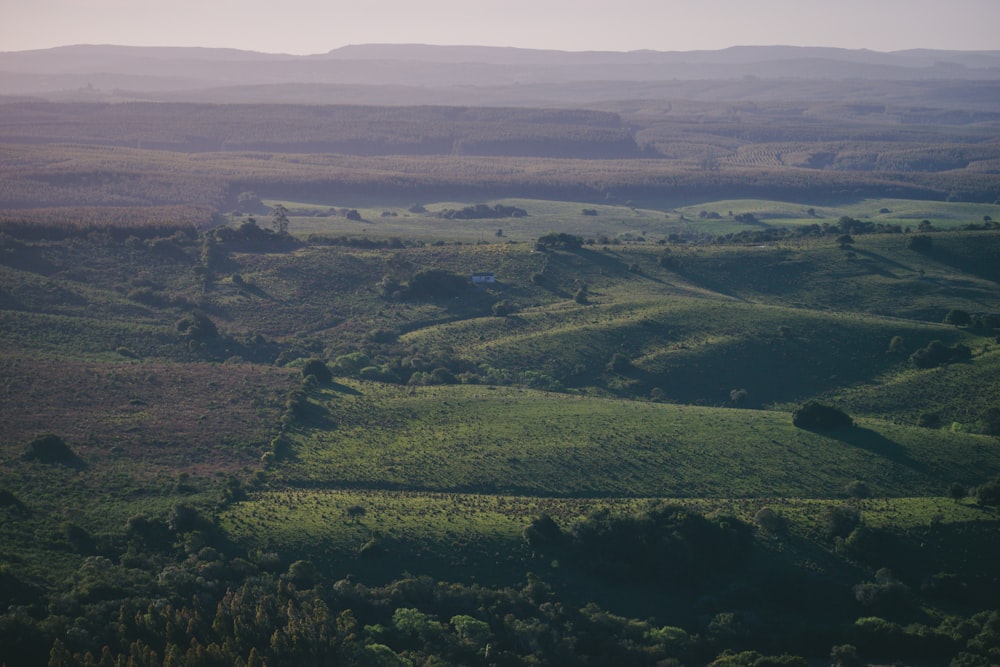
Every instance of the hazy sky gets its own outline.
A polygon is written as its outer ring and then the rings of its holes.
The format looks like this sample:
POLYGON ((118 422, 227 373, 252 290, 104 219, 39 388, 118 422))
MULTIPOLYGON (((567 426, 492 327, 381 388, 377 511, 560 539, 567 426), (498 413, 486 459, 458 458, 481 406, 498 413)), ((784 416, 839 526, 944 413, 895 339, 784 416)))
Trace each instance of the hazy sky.
POLYGON ((276 53, 319 54, 347 44, 380 43, 476 44, 569 50, 693 50, 752 44, 820 45, 888 51, 911 48, 1000 49, 1000 0, 250 0, 0 0, 0 51, 13 51, 73 44, 106 44, 231 47, 276 53))

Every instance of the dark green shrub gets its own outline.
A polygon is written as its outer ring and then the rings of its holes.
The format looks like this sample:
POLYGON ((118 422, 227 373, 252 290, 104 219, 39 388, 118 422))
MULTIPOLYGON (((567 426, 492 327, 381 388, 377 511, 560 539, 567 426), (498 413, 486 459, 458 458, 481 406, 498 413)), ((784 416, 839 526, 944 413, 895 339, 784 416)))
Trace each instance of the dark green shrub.
POLYGON ((865 664, 859 657, 855 646, 848 644, 833 646, 830 656, 832 667, 861 667, 865 664))
POLYGON ((631 361, 625 354, 619 353, 612 354, 612 357, 606 367, 608 371, 616 373, 626 373, 631 367, 631 361))
POLYGON ((431 372, 430 375, 431 383, 436 384, 456 384, 457 380, 454 375, 449 369, 442 367, 438 367, 431 372))
POLYGON ((942 423, 940 414, 936 413, 922 413, 918 418, 917 425, 923 428, 937 429, 941 427, 942 423))
POLYGON ((417 299, 438 299, 449 298, 462 295, 470 289, 470 284, 466 277, 439 269, 429 269, 416 273, 411 279, 407 287, 403 292, 404 298, 417 299))
POLYGON ((1000 475, 997 475, 994 479, 978 487, 975 494, 977 503, 981 505, 996 506, 1000 505, 1000 475))
POLYGON ((839 505, 828 507, 823 515, 821 520, 824 530, 829 538, 846 538, 860 523, 861 517, 857 509, 839 505))
POLYGON ((759 510, 754 517, 754 522, 763 530, 775 534, 781 534, 787 531, 787 520, 771 508, 766 507, 759 510))
POLYGON ((178 503, 172 510, 168 519, 168 524, 171 529, 177 533, 181 533, 210 530, 213 526, 212 522, 200 513, 199 510, 185 503, 178 503))
POLYGON ((942 323, 953 325, 957 327, 965 327, 972 324, 972 317, 967 311, 959 309, 951 309, 946 315, 942 323))
POLYGON ((544 545, 554 546, 562 543, 565 539, 565 535, 562 530, 554 520, 547 514, 541 514, 533 520, 524 530, 522 535, 526 543, 531 547, 546 546, 544 545))
POLYGON ((51 433, 37 437, 31 441, 23 458, 28 461, 36 461, 46 464, 57 464, 71 466, 79 466, 83 463, 79 456, 72 450, 62 438, 51 433))
POLYGON ((306 589, 311 588, 315 585, 319 575, 318 570, 313 562, 308 560, 299 560, 292 563, 289 568, 287 578, 297 587, 301 589, 306 589))
POLYGON ((920 252, 925 252, 931 249, 933 245, 933 241, 931 237, 926 235, 915 235, 907 238, 906 247, 909 249, 920 252))
POLYGON ((177 321, 175 327, 177 332, 189 338, 198 340, 218 337, 218 331, 216 326, 206 314, 200 311, 196 310, 177 321))
POLYGON ((394 373, 390 367, 383 365, 377 366, 367 366, 361 369, 358 374, 361 379, 378 382, 389 383, 399 382, 399 377, 394 373))
POLYGON ((845 493, 852 498, 861 499, 869 498, 873 495, 871 489, 867 483, 861 480, 855 480, 845 485, 845 493))
POLYGON ((798 428, 813 429, 833 429, 849 427, 853 425, 853 419, 840 409, 813 401, 808 401, 793 412, 792 417, 793 424, 798 428))
POLYGON ((984 434, 996 436, 1000 436, 1000 407, 992 407, 987 410, 982 420, 982 430, 984 434))
POLYGON ((938 340, 934 340, 926 347, 916 351, 909 358, 910 363, 915 367, 923 369, 932 368, 946 364, 966 361, 971 358, 971 349, 964 345, 960 344, 950 347, 938 340))
POLYGON ((652 582, 681 581, 685 582, 735 569, 748 557, 752 544, 752 530, 749 526, 730 516, 707 517, 682 506, 661 503, 641 512, 623 516, 612 516, 606 511, 595 511, 573 526, 570 535, 573 556, 598 573, 616 578, 652 582))
POLYGON ((493 316, 502 317, 508 316, 517 312, 517 305, 508 300, 502 300, 495 303, 492 308, 493 316))
POLYGON ((321 384, 329 383, 332 379, 332 373, 323 360, 319 359, 311 359, 302 367, 302 373, 303 377, 314 376, 321 384))
POLYGON ((550 233, 542 236, 537 239, 536 246, 545 249, 551 248, 578 249, 582 247, 584 243, 583 237, 561 232, 559 233, 550 233))

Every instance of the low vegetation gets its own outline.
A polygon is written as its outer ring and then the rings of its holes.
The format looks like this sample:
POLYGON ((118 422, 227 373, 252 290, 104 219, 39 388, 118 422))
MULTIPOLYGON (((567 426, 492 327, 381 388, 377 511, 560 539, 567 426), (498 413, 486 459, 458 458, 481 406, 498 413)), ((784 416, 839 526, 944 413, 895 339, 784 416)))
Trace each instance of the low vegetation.
MULTIPOLYGON (((470 111, 433 144, 441 109, 382 111, 421 121, 407 130, 364 129, 370 109, 267 108, 278 124, 254 146, 254 116, 247 109, 203 108, 203 148, 183 154, 193 121, 154 104, 91 109, 95 144, 106 144, 115 114, 169 117, 163 145, 136 147, 150 129, 139 122, 125 147, 19 143, 4 146, 0 255, 0 662, 12 664, 674 664, 751 665, 915 661, 972 665, 996 663, 1000 357, 999 236, 993 177, 967 162, 990 159, 988 147, 967 146, 954 170, 916 169, 953 154, 929 145, 907 158, 904 137, 888 130, 870 155, 845 139, 739 143, 714 157, 673 141, 686 124, 630 126, 613 112, 470 111), (385 147, 412 146, 405 156, 251 153, 319 141, 332 150, 377 130, 385 147), (300 126, 303 117, 327 111, 353 115, 358 124, 300 126), (225 111, 237 111, 227 153, 215 147, 225 111), (569 149, 597 142, 610 152, 583 160, 569 149), (833 189, 851 192, 835 201, 810 197, 833 189), (544 154, 505 153, 528 142, 544 154)), ((52 105, 53 141, 80 119, 79 110, 52 105)), ((701 141, 718 141, 719 122, 708 119, 701 141)))

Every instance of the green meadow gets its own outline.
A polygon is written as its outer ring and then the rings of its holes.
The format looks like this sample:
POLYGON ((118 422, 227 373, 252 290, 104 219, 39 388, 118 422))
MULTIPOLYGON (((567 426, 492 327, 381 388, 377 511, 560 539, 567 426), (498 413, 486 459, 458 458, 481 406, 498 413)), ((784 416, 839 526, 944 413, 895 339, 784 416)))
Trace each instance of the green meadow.
POLYGON ((626 242, 642 239, 657 241, 674 234, 723 235, 770 227, 801 227, 835 223, 844 216, 878 224, 897 225, 904 230, 916 230, 925 219, 934 227, 947 230, 983 223, 984 219, 1000 220, 1000 207, 996 204, 880 198, 863 199, 852 203, 828 205, 758 199, 740 199, 711 201, 689 206, 656 208, 629 202, 598 204, 519 198, 490 199, 480 203, 518 207, 528 212, 526 217, 494 219, 442 219, 438 214, 448 210, 456 210, 477 202, 443 201, 419 201, 401 205, 379 206, 363 200, 355 202, 348 198, 321 203, 274 199, 265 200, 268 206, 282 205, 289 209, 292 230, 296 235, 365 236, 375 239, 407 238, 431 242, 443 239, 467 242, 492 242, 498 239, 528 242, 549 231, 572 233, 591 238, 626 242), (340 211, 355 209, 361 219, 346 219, 340 211), (760 222, 747 224, 734 218, 752 214, 760 222), (416 203, 423 212, 410 211, 416 203))
POLYGON ((974 484, 983 470, 1000 466, 1000 455, 988 437, 863 420, 847 434, 816 432, 794 428, 787 412, 702 407, 574 396, 532 390, 472 385, 437 387, 391 388, 362 384, 343 391, 325 390, 312 398, 324 412, 324 426, 292 435, 292 459, 276 468, 275 477, 292 486, 403 489, 443 492, 491 491, 503 494, 567 497, 842 497, 846 485, 861 474, 879 496, 943 495, 949 483, 974 484))

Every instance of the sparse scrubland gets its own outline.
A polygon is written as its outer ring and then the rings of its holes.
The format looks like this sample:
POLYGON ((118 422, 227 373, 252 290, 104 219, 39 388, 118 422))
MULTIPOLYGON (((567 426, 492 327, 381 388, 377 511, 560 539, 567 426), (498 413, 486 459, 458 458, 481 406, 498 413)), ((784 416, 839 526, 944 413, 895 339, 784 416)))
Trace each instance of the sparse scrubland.
POLYGON ((455 665, 908 663, 986 665, 1000 661, 997 499, 1000 495, 1000 213, 991 122, 910 134, 872 121, 826 122, 821 139, 750 132, 721 141, 733 119, 709 117, 695 134, 689 117, 623 121, 615 112, 384 110, 397 125, 374 122, 372 109, 126 105, 109 109, 34 102, 0 106, 0 392, 0 661, 9 664, 259 665, 264 664, 455 665))

